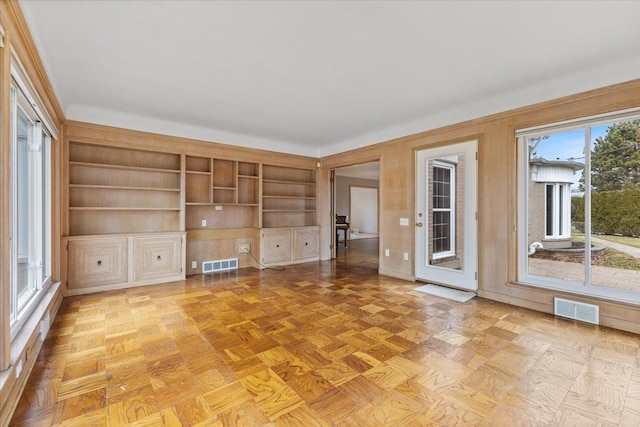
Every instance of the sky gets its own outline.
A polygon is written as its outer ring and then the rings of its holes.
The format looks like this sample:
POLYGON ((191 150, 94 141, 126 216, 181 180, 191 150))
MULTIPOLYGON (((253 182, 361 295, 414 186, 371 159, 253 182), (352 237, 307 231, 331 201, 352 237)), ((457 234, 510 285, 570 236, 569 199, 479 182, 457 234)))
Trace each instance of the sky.
MULTIPOLYGON (((550 134, 548 139, 542 140, 536 149, 537 157, 542 157, 548 160, 572 160, 584 162, 584 131, 581 129, 554 134, 550 134)), ((597 137, 606 135, 606 131, 610 124, 595 126, 591 128, 591 143, 593 143, 597 137)))
MULTIPOLYGON (((554 134, 550 134, 548 139, 542 140, 536 148, 536 157, 541 157, 550 160, 571 160, 584 163, 584 153, 585 133, 583 129, 578 129, 554 134)), ((605 124, 591 127, 591 146, 597 137, 604 136, 608 127, 612 124, 605 124)), ((579 180, 582 175, 582 170, 578 170, 574 175, 574 183, 571 189, 573 191, 578 191, 579 180)))

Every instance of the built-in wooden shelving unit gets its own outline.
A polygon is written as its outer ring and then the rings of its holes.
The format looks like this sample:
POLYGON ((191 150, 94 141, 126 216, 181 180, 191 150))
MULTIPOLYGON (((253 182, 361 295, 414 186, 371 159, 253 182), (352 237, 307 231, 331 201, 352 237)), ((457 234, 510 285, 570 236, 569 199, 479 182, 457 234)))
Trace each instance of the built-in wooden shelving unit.
POLYGON ((263 165, 262 222, 264 228, 294 226, 316 226, 316 171, 309 169, 301 169, 279 166, 263 165))
POLYGON ((318 231, 316 215, 316 170, 307 168, 282 165, 266 164, 243 151, 235 160, 228 149, 219 152, 201 147, 193 153, 186 144, 175 150, 168 146, 158 150, 155 140, 146 135, 140 140, 130 141, 132 135, 102 128, 93 128, 85 132, 78 128, 76 135, 67 140, 68 170, 66 232, 63 241, 66 259, 67 294, 78 294, 179 279, 186 274, 199 273, 203 261, 238 257, 240 266, 259 266, 258 259, 268 264, 304 262, 318 258, 318 231), (248 245, 252 254, 244 254, 238 250, 240 245, 248 245))

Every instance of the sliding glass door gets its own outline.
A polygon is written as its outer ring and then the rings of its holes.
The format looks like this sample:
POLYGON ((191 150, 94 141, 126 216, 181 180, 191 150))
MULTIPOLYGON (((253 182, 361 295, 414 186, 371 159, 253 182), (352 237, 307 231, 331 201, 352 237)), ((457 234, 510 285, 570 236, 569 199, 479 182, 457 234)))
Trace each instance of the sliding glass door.
POLYGON ((551 288, 631 302, 640 302, 640 182, 640 120, 637 113, 615 115, 519 132, 520 174, 520 224, 519 280, 551 288))

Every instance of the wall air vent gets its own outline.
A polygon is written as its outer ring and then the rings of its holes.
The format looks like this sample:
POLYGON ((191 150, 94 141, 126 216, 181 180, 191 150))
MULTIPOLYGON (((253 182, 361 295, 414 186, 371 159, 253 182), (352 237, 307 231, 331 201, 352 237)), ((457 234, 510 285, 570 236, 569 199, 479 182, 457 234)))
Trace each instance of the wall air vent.
POLYGON ((217 260, 210 261, 206 261, 202 263, 202 270, 203 274, 208 273, 223 271, 233 270, 238 268, 238 258, 233 258, 229 259, 217 260))
POLYGON ((595 324, 599 324, 599 306, 560 298, 554 298, 554 314, 560 316, 595 324))

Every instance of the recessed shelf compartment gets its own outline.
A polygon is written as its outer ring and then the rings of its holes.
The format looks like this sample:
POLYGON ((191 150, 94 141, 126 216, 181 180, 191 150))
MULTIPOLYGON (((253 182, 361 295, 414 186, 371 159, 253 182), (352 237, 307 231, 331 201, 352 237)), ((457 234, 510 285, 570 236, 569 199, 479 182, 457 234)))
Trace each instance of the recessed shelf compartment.
POLYGON ((232 204, 237 203, 236 196, 236 188, 225 188, 213 187, 213 204, 232 204))
POLYGON ((71 208, 82 207, 111 208, 128 208, 137 209, 141 208, 166 209, 180 209, 180 197, 179 192, 171 191, 158 191, 155 189, 120 188, 93 186, 83 186, 79 187, 71 187, 69 202, 71 208))
POLYGON ((185 225, 187 230, 218 229, 251 228, 257 228, 259 225, 259 216, 257 206, 246 206, 234 204, 226 205, 208 205, 189 205, 186 211, 185 225), (202 228, 202 220, 207 220, 207 226, 202 228), (221 206, 223 210, 216 210, 214 206, 221 206))
POLYGON ((211 174, 211 158, 205 157, 186 156, 186 169, 187 173, 202 174, 211 174))
POLYGON ((224 159, 197 157, 186 155, 187 172, 186 177, 186 219, 187 229, 201 229, 202 220, 207 219, 207 228, 226 228, 259 227, 259 213, 260 164, 256 163, 224 159))
POLYGON ((83 166, 93 168, 100 168, 116 170, 135 171, 147 172, 156 173, 170 173, 179 174, 181 170, 165 169, 136 166, 131 166, 111 164, 103 163, 81 162, 76 162, 72 161, 69 166, 83 166))
POLYGON ((238 177, 248 177, 259 178, 259 163, 251 163, 239 161, 238 164, 238 177))
POLYGON ((236 189, 236 162, 229 160, 213 159, 213 187, 228 188, 236 189))
POLYGON ((173 192, 180 192, 180 188, 166 188, 142 187, 130 187, 124 186, 104 185, 100 185, 70 184, 69 187, 72 188, 87 188, 98 189, 121 190, 125 190, 148 191, 173 192))
POLYGON ((68 189, 69 235, 74 236, 112 234, 135 232, 180 231, 181 201, 181 158, 179 154, 137 150, 117 147, 89 144, 70 141, 69 146, 69 184, 68 189))
POLYGON ((316 225, 316 169, 306 169, 269 165, 263 165, 262 196, 262 214, 263 227, 310 226, 316 225))
POLYGON ((93 144, 85 144, 78 142, 70 142, 69 160, 72 164, 77 162, 95 165, 101 164, 110 168, 126 167, 146 169, 170 170, 180 173, 180 156, 172 153, 165 153, 154 151, 147 151, 93 144))
POLYGON ((190 173, 186 175, 186 203, 212 203, 212 196, 209 190, 211 187, 211 177, 210 173, 202 174, 192 174, 190 173))

